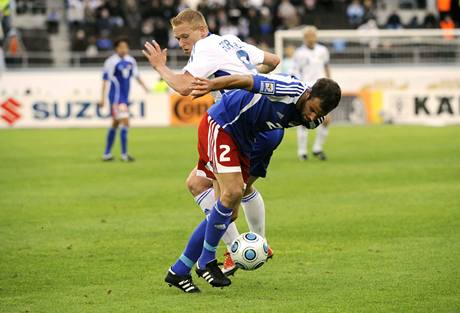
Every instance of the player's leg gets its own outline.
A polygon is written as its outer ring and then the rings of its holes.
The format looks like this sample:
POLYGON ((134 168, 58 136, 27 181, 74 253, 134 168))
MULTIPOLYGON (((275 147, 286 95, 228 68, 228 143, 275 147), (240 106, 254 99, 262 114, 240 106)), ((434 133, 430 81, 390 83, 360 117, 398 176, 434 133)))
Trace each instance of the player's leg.
POLYGON ((226 286, 232 282, 225 276, 217 265, 216 256, 217 247, 229 224, 237 217, 239 205, 244 192, 245 183, 249 175, 249 159, 239 151, 238 147, 231 136, 223 130, 210 117, 206 118, 209 124, 202 136, 199 129, 199 142, 206 141, 206 145, 199 144, 200 158, 202 154, 206 154, 206 159, 203 160, 208 168, 212 168, 213 174, 216 179, 215 185, 215 192, 218 198, 208 217, 208 221, 203 245, 203 249, 197 264, 197 274, 213 285, 226 286))
POLYGON ((218 244, 225 232, 232 219, 236 219, 240 202, 244 192, 244 182, 241 172, 233 172, 231 173, 214 173, 217 179, 218 185, 220 189, 220 196, 209 215, 203 247, 202 253, 198 261, 198 267, 202 269, 209 263, 216 260, 216 252, 218 244))
MULTIPOLYGON (((194 197, 196 203, 198 204, 205 214, 209 213, 216 201, 215 194, 211 180, 207 178, 201 173, 197 172, 196 166, 191 172, 188 177, 186 181, 187 188, 194 197)), ((239 234, 236 224, 233 221, 228 227, 222 238, 222 239, 227 247, 229 249, 233 241, 239 234)))
POLYGON ((130 124, 129 123, 129 112, 127 104, 122 103, 118 105, 119 115, 121 128, 120 131, 121 157, 122 161, 127 162, 132 162, 136 160, 133 157, 128 154, 128 132, 130 124))
POLYGON ((114 115, 112 118, 112 124, 108 131, 106 138, 106 143, 104 153, 102 159, 104 161, 110 161, 114 160, 114 159, 111 153, 111 150, 116 137, 116 134, 119 123, 119 122, 114 115))
POLYGON ((329 133, 329 126, 331 122, 331 116, 327 115, 323 124, 318 127, 317 130, 315 141, 312 149, 313 153, 314 156, 323 161, 327 160, 327 158, 323 148, 325 140, 329 133))
POLYGON ((303 126, 298 126, 297 129, 297 145, 298 149, 297 150, 297 154, 299 159, 304 161, 308 159, 307 145, 308 143, 308 129, 303 126))

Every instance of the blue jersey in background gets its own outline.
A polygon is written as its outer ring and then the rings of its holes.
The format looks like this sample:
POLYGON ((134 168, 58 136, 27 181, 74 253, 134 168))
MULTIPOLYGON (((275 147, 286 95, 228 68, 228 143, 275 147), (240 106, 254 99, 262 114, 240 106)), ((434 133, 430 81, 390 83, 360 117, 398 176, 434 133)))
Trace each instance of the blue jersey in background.
POLYGON ((118 55, 114 54, 105 61, 104 65, 103 80, 110 81, 109 98, 110 104, 118 104, 123 103, 128 104, 129 98, 130 85, 130 81, 133 76, 137 78, 139 74, 138 73, 137 64, 134 58, 128 55, 127 55, 122 58, 118 55))

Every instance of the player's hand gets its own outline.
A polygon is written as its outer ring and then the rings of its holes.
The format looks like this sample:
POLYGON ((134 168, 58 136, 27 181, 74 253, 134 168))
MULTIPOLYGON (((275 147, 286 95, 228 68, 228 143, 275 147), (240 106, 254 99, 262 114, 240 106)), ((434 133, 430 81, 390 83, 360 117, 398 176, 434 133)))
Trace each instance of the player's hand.
POLYGON ((192 90, 190 94, 194 98, 203 96, 212 90, 212 85, 213 85, 212 81, 204 78, 195 78, 193 82, 191 84, 191 88, 192 90))
POLYGON ((162 50, 158 43, 154 40, 150 43, 151 42, 146 42, 144 46, 145 50, 142 50, 143 53, 148 60, 151 65, 155 68, 166 64, 167 56, 167 50, 166 48, 162 50))
POLYGON ((101 108, 105 106, 105 98, 102 98, 98 104, 99 107, 101 108))

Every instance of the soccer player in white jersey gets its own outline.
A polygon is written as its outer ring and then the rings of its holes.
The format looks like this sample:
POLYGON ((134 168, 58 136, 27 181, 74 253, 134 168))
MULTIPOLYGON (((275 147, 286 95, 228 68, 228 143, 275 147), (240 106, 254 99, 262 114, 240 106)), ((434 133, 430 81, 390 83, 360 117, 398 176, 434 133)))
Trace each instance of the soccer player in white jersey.
MULTIPOLYGON (((291 74, 292 73, 308 85, 313 85, 319 79, 325 77, 330 78, 329 59, 329 53, 326 47, 317 43, 317 29, 313 26, 307 26, 304 30, 304 44, 296 50, 293 57, 291 74)), ((325 161, 327 158, 323 150, 324 143, 329 131, 327 130, 331 120, 328 115, 323 124, 317 128, 317 132, 314 144, 312 150, 314 156, 321 160, 325 161)), ((309 130, 302 126, 297 127, 298 153, 299 160, 308 160, 307 143, 309 130)))
POLYGON ((110 161, 114 160, 111 151, 116 136, 117 128, 121 125, 120 137, 121 147, 121 160, 127 162, 131 162, 135 159, 128 154, 128 139, 129 117, 129 95, 131 78, 134 77, 147 93, 148 88, 140 77, 135 59, 129 55, 129 46, 126 39, 117 39, 114 44, 115 53, 105 61, 104 66, 103 74, 102 97, 99 106, 103 107, 109 98, 110 107, 112 116, 112 124, 108 132, 106 139, 106 145, 102 160, 105 161, 110 161), (107 94, 107 88, 110 83, 108 95, 107 94))
MULTIPOLYGON (((168 69, 164 62, 166 57, 160 62, 153 56, 155 49, 150 51, 146 56, 154 67, 171 87, 183 95, 189 95, 190 87, 194 77, 215 77, 236 74, 255 73, 260 72, 267 73, 274 69, 279 63, 279 57, 271 53, 265 52, 251 45, 245 43, 236 37, 231 35, 221 36, 210 34, 205 20, 201 13, 187 8, 171 20, 174 34, 184 52, 190 56, 189 62, 184 68, 182 74, 175 74, 168 69)), ((284 131, 282 129, 260 134, 257 139, 257 144, 251 156, 251 175, 242 202, 243 207, 250 231, 260 234, 265 237, 265 207, 262 197, 258 191, 253 188, 253 184, 258 177, 265 177, 268 165, 272 154, 282 139, 284 131)), ((205 213, 210 211, 215 202, 215 198, 211 180, 197 175, 196 167, 187 178, 187 187, 205 213)), ((228 228, 223 238, 224 243, 229 247, 233 241, 239 234, 236 226, 233 222, 228 228)), ((224 273, 231 274, 237 269, 230 256, 227 252, 224 264, 224 273)), ((213 93, 215 100, 219 99, 224 91, 213 93)), ((154 46, 146 46, 147 51, 154 46)), ((268 253, 272 256, 271 248, 268 253)))

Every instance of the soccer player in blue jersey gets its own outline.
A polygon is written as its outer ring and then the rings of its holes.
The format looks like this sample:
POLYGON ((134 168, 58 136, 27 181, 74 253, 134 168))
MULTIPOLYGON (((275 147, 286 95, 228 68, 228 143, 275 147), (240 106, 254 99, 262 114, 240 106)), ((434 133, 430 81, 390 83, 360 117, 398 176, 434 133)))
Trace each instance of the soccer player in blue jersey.
MULTIPOLYGON (((198 145, 199 155, 198 170, 205 172, 207 176, 213 180, 216 193, 219 197, 211 212, 194 231, 185 250, 177 261, 191 265, 197 263, 196 273, 214 287, 224 287, 232 282, 215 267, 215 252, 219 241, 238 209, 249 174, 249 159, 256 135, 260 132, 302 125, 309 128, 315 128, 324 121, 324 117, 338 105, 341 97, 341 90, 337 83, 330 79, 324 78, 317 81, 311 88, 292 76, 260 74, 256 75, 233 75, 221 77, 211 80, 196 78, 192 95, 199 96, 213 90, 230 89, 246 89, 226 92, 218 103, 211 107, 201 121, 198 132, 198 145)), ((185 284, 193 290, 197 289, 190 276, 176 277, 178 282, 175 286, 187 292, 180 284, 185 284)))
MULTIPOLYGON (((186 9, 170 20, 173 32, 185 54, 190 55, 189 61, 181 73, 174 73, 166 65, 166 56, 156 42, 146 43, 146 56, 152 65, 172 88, 183 95, 188 95, 191 91, 190 87, 195 77, 210 77, 234 74, 255 74, 259 72, 267 73, 273 70, 279 63, 279 57, 242 41, 233 35, 225 35, 221 36, 210 33, 204 17, 200 12, 190 9, 186 9)), ((284 129, 259 133, 251 155, 251 171, 241 204, 250 230, 265 237, 265 206, 262 195, 254 187, 254 182, 260 177, 265 177, 273 152, 281 142, 284 134, 284 129)), ((207 178, 195 168, 191 172, 187 179, 187 187, 197 203, 206 214, 211 210, 216 200, 211 180, 207 178)), ((229 249, 234 239, 238 237, 239 233, 235 223, 231 223, 228 227, 222 239, 229 249)), ((227 275, 233 274, 237 269, 229 253, 226 251, 223 266, 223 272, 227 275)), ((225 89, 212 93, 215 101, 219 100, 225 89)), ((178 268, 173 268, 180 274, 185 274, 185 271, 189 272, 189 268, 178 268)), ((269 247, 269 258, 273 257, 273 250, 269 247)))
POLYGON ((107 101, 107 89, 110 84, 108 95, 112 117, 112 125, 108 132, 106 139, 106 145, 102 160, 105 161, 110 161, 114 160, 111 151, 116 136, 117 128, 121 125, 120 135, 121 149, 121 160, 127 162, 131 162, 135 159, 128 154, 128 139, 129 117, 129 95, 131 78, 135 77, 137 81, 143 88, 148 93, 148 88, 140 77, 138 71, 136 60, 129 54, 129 46, 126 39, 117 39, 114 44, 115 53, 105 61, 104 65, 103 76, 102 97, 99 106, 103 107, 107 101))

